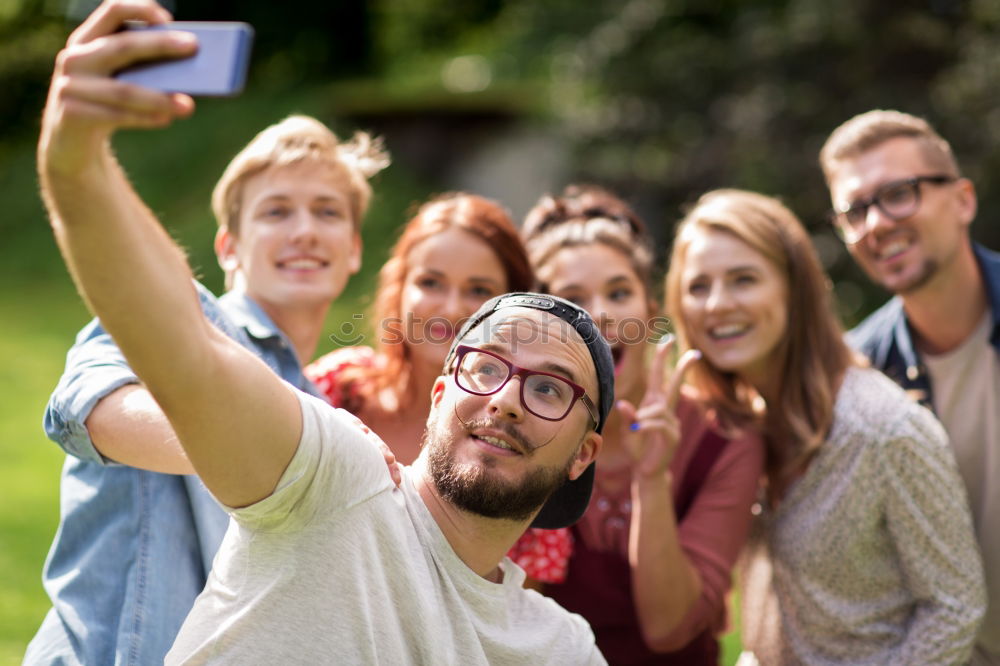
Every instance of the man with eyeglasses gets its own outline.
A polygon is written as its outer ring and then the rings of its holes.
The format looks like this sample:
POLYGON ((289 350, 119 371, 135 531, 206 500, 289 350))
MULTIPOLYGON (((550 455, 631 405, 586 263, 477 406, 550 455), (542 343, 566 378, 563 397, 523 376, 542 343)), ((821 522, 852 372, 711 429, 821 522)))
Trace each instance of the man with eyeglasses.
POLYGON ((962 177, 950 146, 925 120, 897 111, 873 110, 850 119, 831 134, 819 156, 833 202, 832 223, 856 261, 872 280, 896 296, 848 334, 849 341, 877 366, 938 415, 947 430, 967 489, 985 569, 989 606, 979 634, 973 664, 1000 665, 1000 522, 996 518, 1000 499, 1000 256, 973 242, 969 230, 978 206, 973 183, 962 177))
POLYGON ((221 359, 246 402, 266 401, 269 408, 241 430, 258 433, 251 446, 271 462, 245 465, 268 480, 234 483, 216 478, 210 461, 220 459, 218 434, 198 433, 183 443, 209 486, 230 508, 239 530, 228 534, 205 592, 198 598, 166 663, 221 659, 238 663, 480 663, 604 664, 587 623, 523 586, 524 572, 503 555, 529 525, 554 529, 574 523, 587 507, 603 427, 613 398, 613 364, 608 346, 585 310, 558 298, 520 292, 497 297, 484 304, 459 333, 434 388, 421 454, 397 490, 350 416, 272 382, 266 387, 253 362, 221 359))

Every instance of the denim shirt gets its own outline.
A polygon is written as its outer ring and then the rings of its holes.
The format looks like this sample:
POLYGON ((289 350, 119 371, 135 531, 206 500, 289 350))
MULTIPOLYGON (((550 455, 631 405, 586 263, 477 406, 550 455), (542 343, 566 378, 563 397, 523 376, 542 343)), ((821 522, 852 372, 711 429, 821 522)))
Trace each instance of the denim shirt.
MULTIPOLYGON (((896 296, 846 334, 849 345, 869 358, 873 367, 882 371, 902 387, 913 398, 933 411, 931 382, 926 368, 920 360, 913 343, 911 330, 900 297, 896 296)), ((991 345, 1000 354, 1000 255, 974 243, 973 250, 985 285, 992 318, 991 345)))
MULTIPOLYGON (((196 477, 155 473, 114 463, 97 452, 84 424, 97 402, 125 384, 139 383, 115 344, 95 319, 82 330, 68 355, 65 371, 49 402, 44 419, 45 433, 68 453, 61 477, 60 524, 43 571, 43 584, 53 604, 25 655, 24 664, 161 664, 205 580, 228 525, 228 517, 196 477)), ((258 305, 242 292, 229 292, 218 300, 198 284, 202 310, 219 329, 259 355, 279 376, 298 388, 316 396, 320 393, 304 376, 291 344, 258 305)))

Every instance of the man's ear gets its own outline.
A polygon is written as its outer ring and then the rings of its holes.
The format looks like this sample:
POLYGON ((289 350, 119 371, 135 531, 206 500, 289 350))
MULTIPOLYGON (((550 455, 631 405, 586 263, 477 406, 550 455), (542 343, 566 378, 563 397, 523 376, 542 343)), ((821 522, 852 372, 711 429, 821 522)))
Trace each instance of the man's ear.
POLYGON ((975 187, 971 180, 965 178, 961 178, 955 183, 958 187, 960 213, 963 226, 968 227, 976 216, 978 204, 975 187))
POLYGON ((362 240, 360 234, 356 229, 352 235, 352 245, 350 254, 348 260, 349 271, 352 275, 357 273, 361 269, 362 255, 362 240))
POLYGON ((433 409, 435 407, 440 403, 443 398, 447 379, 444 375, 440 375, 435 381, 432 387, 431 394, 431 403, 433 409))
POLYGON ((580 445, 571 464, 568 475, 570 480, 576 480, 597 458, 603 445, 603 436, 592 430, 589 430, 580 445))
POLYGON ((214 248, 219 265, 228 276, 238 268, 238 260, 236 254, 236 250, 237 240, 234 234, 230 232, 227 226, 222 225, 217 230, 214 241, 214 248))

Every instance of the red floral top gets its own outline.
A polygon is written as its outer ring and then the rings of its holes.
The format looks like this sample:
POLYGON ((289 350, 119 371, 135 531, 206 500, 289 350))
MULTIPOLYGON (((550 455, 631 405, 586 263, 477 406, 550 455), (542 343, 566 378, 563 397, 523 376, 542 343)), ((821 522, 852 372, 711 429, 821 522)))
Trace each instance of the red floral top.
POLYGON ((524 569, 528 577, 547 583, 561 583, 565 581, 569 558, 572 552, 573 538, 568 528, 554 530, 531 528, 525 532, 508 553, 508 557, 524 569))
POLYGON ((319 358, 304 369, 305 374, 326 396, 332 405, 354 412, 359 408, 362 397, 362 387, 360 383, 344 381, 343 374, 346 370, 356 368, 372 368, 378 360, 373 349, 363 346, 354 346, 335 350, 319 358))

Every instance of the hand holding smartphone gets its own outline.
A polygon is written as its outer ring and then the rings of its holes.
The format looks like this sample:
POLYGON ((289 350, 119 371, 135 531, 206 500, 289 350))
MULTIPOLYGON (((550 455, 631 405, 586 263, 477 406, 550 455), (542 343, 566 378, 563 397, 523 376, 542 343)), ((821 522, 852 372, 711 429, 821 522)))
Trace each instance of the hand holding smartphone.
POLYGON ((116 72, 114 78, 165 92, 176 92, 199 96, 235 96, 242 91, 246 78, 254 30, 249 24, 238 22, 185 22, 181 21, 148 26, 128 27, 129 30, 180 31, 194 33, 198 42, 198 50, 193 56, 180 59, 138 63, 116 72))

